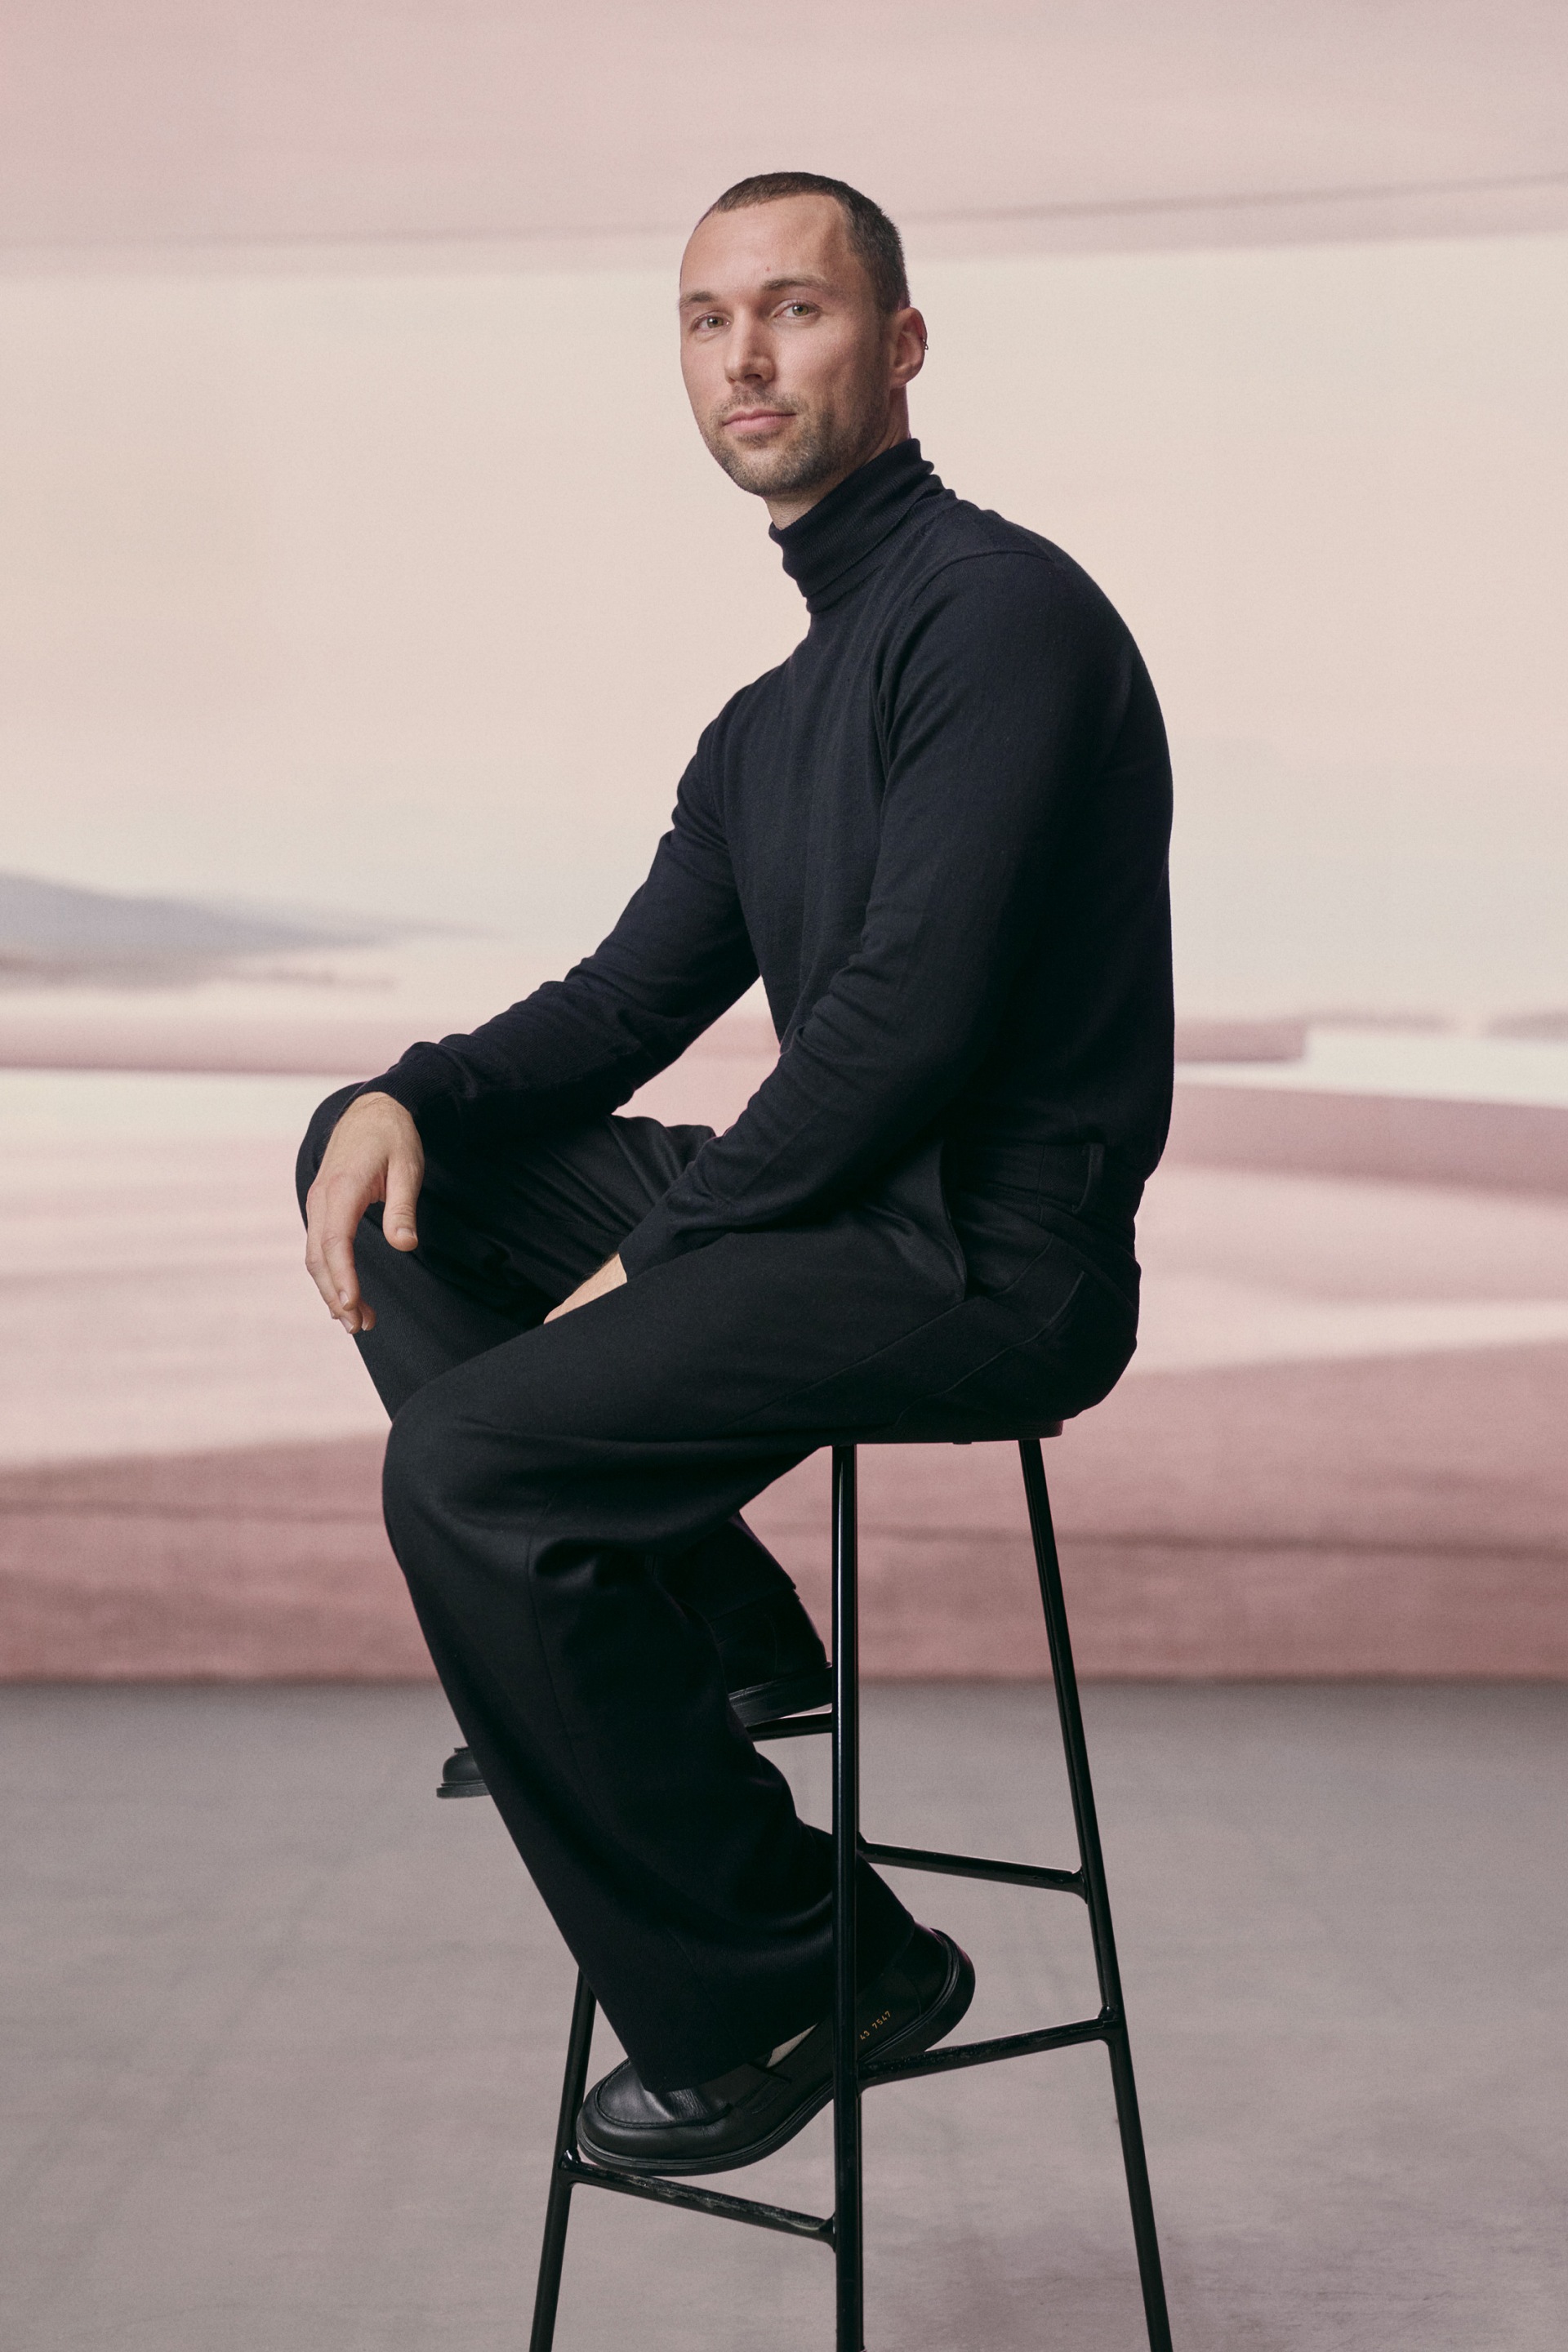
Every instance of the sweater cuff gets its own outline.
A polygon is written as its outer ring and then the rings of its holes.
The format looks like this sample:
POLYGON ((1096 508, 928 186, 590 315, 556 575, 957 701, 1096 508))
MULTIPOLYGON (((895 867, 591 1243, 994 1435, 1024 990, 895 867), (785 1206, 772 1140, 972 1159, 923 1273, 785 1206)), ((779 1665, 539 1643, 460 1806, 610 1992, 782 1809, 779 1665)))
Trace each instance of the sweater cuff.
POLYGON ((719 1236, 711 1234, 695 1234, 668 1208, 667 1201, 660 1200, 620 1244, 617 1254, 628 1277, 634 1277, 655 1265, 670 1261, 719 1236))
POLYGON ((402 1105, 417 1122, 422 1113, 458 1091, 453 1066, 448 1057, 435 1045, 422 1043, 413 1045, 386 1073, 364 1082, 356 1091, 356 1097, 374 1092, 385 1094, 402 1105))

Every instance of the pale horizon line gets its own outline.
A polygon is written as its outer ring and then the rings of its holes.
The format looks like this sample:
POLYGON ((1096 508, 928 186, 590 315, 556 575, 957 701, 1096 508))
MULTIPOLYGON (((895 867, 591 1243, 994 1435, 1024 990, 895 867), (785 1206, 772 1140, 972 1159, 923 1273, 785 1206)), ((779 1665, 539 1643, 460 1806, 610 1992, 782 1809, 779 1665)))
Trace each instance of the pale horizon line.
MULTIPOLYGON (((590 268, 659 265, 691 224, 599 225, 291 234, 279 236, 172 234, 155 238, 34 240, 0 236, 0 271, 30 276, 68 271, 156 269, 172 262, 210 267, 216 263, 254 268, 285 268, 304 259, 315 268, 418 267, 446 257, 459 263, 476 255, 544 272, 562 265, 557 255, 590 268)), ((1257 215, 1259 226, 1290 213, 1336 215, 1359 207, 1394 207, 1445 198, 1500 199, 1568 195, 1568 169, 1545 173, 1268 189, 1053 200, 1013 205, 900 212, 900 226, 918 233, 1004 230, 1224 219, 1237 224, 1257 215)), ((1406 222, 1357 229, 1352 236, 1370 242, 1552 233, 1568 226, 1568 205, 1551 222, 1446 217, 1419 226, 1406 222)), ((1232 241, 1260 244, 1311 242, 1311 228, 1306 224, 1283 236, 1263 234, 1232 241)), ((986 252, 953 247, 931 258, 986 258, 986 252)), ((1114 242, 1097 248, 1073 244, 1037 250, 1120 249, 1114 242)), ((1197 237, 1184 249, 1201 249, 1208 240, 1197 237)))

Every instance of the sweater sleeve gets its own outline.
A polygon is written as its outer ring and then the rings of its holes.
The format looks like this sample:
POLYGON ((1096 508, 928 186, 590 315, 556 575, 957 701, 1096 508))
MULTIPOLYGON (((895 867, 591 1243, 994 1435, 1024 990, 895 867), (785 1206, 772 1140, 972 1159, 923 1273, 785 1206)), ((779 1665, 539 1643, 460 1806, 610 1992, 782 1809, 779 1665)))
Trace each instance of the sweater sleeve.
POLYGON ((1065 826, 1120 723, 1131 690, 1131 645, 1109 607, 1073 568, 1023 551, 988 553, 953 562, 927 584, 893 647, 880 685, 885 776, 877 863, 858 943, 789 1038, 776 1066, 733 1126, 707 1144, 621 1247, 631 1274, 735 1232, 776 1225, 827 1210, 893 1163, 952 1100, 984 1054, 1022 960, 1038 938, 1047 878, 1065 826))
POLYGON ((532 1133, 606 1115, 673 1060, 752 984, 757 974, 720 818, 708 786, 708 735, 681 782, 670 829, 659 844, 647 878, 599 948, 559 982, 550 982, 471 1033, 414 1045, 388 1071, 361 1090, 389 1093, 422 1122, 445 1111, 486 1132, 532 1133))

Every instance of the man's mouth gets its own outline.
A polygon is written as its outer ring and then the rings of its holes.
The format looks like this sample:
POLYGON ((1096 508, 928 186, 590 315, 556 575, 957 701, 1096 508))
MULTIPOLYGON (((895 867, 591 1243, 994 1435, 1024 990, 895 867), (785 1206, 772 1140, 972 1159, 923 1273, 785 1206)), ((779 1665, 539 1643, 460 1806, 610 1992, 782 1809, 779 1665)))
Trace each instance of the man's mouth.
POLYGON ((731 413, 721 420, 721 429, 748 435, 760 433, 789 420, 793 413, 767 407, 754 407, 731 413))

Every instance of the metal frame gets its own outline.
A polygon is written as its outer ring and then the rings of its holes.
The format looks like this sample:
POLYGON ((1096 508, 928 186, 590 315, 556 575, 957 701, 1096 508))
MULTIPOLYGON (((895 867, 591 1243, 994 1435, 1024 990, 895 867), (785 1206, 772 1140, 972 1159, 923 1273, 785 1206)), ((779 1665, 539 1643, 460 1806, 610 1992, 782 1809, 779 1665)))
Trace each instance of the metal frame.
POLYGON ((1170 2329, 1095 1807, 1040 1444, 1037 1437, 1020 1441, 1019 1448, 1078 1842, 1080 1866, 1066 1871, 867 1843, 859 1833, 857 1449, 851 1444, 833 1448, 833 1706, 831 1714, 787 1718, 752 1727, 757 1740, 831 1734, 834 1853, 835 2211, 821 2217, 705 2189, 682 2180, 637 2176, 583 2159, 575 2145, 575 2118, 586 2088, 596 2004, 584 1978, 579 1978, 569 2039, 531 2338, 531 2352, 552 2352, 572 2193, 593 2187, 821 2242, 833 2247, 837 2272, 837 2352, 863 2352, 864 2301, 860 2100, 864 2088, 1098 2041, 1109 2053, 1151 2352, 1172 2352, 1170 2329), (1088 1908, 1101 2005, 1095 2018, 978 2042, 942 2045, 915 2058, 856 2063, 857 1859, 887 1865, 1077 1895, 1088 1908))

